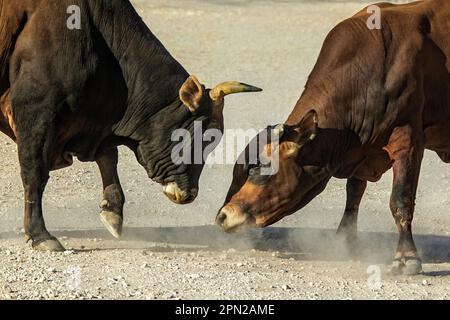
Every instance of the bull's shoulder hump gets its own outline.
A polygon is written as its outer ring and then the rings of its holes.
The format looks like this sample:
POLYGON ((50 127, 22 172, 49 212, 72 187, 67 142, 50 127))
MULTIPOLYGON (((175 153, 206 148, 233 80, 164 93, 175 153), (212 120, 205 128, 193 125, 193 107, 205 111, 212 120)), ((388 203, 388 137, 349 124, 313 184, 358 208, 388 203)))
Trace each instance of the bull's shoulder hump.
MULTIPOLYGON (((423 11, 424 9, 433 7, 437 3, 434 3, 441 0, 429 0, 427 1, 418 1, 409 3, 393 4, 395 3, 385 2, 374 3, 365 7, 354 15, 355 17, 360 16, 366 16, 372 14, 375 7, 379 8, 383 14, 396 13, 402 13, 414 11, 419 12, 423 11)), ((446 0, 442 0, 443 2, 448 1, 446 0)))

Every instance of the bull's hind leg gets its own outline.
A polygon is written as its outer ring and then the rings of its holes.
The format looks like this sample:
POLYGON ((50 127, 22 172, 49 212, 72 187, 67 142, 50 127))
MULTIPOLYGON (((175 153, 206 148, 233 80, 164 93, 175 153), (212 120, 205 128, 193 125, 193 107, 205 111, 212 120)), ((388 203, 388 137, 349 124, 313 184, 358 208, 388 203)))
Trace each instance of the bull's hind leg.
POLYGON ((123 208, 125 199, 119 179, 117 171, 118 157, 118 151, 116 147, 102 151, 97 155, 96 160, 102 177, 103 187, 103 200, 100 206, 102 211, 101 211, 100 216, 101 220, 107 229, 114 237, 119 238, 122 232, 123 218, 123 208))
POLYGON ((424 147, 423 137, 420 133, 415 135, 413 129, 409 126, 398 128, 395 129, 387 149, 393 161, 393 186, 390 203, 390 207, 398 229, 399 239, 397 250, 391 270, 392 274, 397 274, 401 273, 411 275, 420 273, 422 271, 421 260, 417 252, 412 235, 412 225, 416 194, 419 177, 421 162, 423 157, 424 147))
POLYGON ((346 243, 349 248, 354 248, 355 243, 357 235, 357 222, 359 207, 362 198, 364 194, 365 190, 367 186, 367 182, 353 177, 348 179, 346 187, 347 197, 345 211, 337 231, 338 236, 342 237, 346 243))

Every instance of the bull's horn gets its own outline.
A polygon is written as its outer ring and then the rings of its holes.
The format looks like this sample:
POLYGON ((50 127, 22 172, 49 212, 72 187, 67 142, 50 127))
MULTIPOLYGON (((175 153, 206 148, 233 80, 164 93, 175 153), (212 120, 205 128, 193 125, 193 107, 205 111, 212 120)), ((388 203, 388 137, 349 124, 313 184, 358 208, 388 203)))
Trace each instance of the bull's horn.
POLYGON ((229 82, 225 82, 218 85, 209 92, 210 96, 213 101, 217 101, 220 100, 227 95, 231 94, 247 92, 259 92, 263 90, 260 88, 243 83, 238 82, 234 81, 227 81, 229 82))

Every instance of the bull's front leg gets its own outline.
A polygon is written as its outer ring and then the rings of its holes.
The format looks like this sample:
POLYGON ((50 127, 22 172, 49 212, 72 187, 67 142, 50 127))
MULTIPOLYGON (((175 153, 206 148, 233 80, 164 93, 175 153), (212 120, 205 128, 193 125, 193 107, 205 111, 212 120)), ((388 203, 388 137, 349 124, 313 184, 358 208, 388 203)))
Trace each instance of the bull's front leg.
POLYGON ((345 242, 349 248, 354 249, 355 244, 357 236, 357 223, 359 207, 363 196, 367 186, 367 182, 353 177, 347 180, 346 190, 347 196, 345 211, 337 231, 338 236, 343 238, 345 242))
POLYGON ((50 156, 52 149, 54 136, 54 131, 52 130, 51 119, 45 116, 45 113, 37 115, 30 112, 22 116, 17 128, 18 138, 18 152, 22 179, 24 190, 24 229, 28 240, 31 240, 33 248, 40 251, 63 251, 65 250, 58 240, 47 231, 44 220, 42 206, 42 197, 49 178, 50 164, 50 156))
POLYGON ((101 220, 107 229, 114 237, 118 238, 121 236, 123 223, 123 208, 125 200, 124 194, 120 183, 117 170, 118 160, 118 151, 116 147, 104 150, 97 154, 96 159, 101 175, 103 184, 103 199, 100 205, 101 209, 100 216, 101 220))
POLYGON ((393 186, 390 203, 390 208, 394 218, 398 230, 399 238, 397 250, 391 270, 391 274, 402 274, 412 275, 420 273, 422 270, 421 260, 418 254, 412 235, 412 225, 416 194, 419 177, 421 163, 424 151, 424 140, 422 132, 416 134, 410 126, 395 128, 389 144, 387 148, 393 162, 393 186))

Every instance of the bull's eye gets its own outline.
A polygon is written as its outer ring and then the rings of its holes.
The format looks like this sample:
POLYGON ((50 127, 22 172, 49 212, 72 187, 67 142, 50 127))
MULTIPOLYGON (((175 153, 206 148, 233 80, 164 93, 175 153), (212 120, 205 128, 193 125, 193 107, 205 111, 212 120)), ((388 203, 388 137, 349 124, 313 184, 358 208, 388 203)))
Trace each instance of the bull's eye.
POLYGON ((259 174, 260 172, 260 168, 261 170, 260 166, 254 165, 255 166, 250 166, 249 169, 249 176, 254 176, 259 174))
POLYGON ((261 169, 264 168, 270 168, 271 166, 271 164, 270 163, 264 164, 259 161, 255 164, 249 164, 248 167, 248 174, 251 175, 256 175, 260 174, 261 169))
POLYGON ((249 163, 247 168, 249 176, 250 175, 254 175, 259 173, 261 166, 261 164, 259 160, 257 160, 256 163, 249 163))

